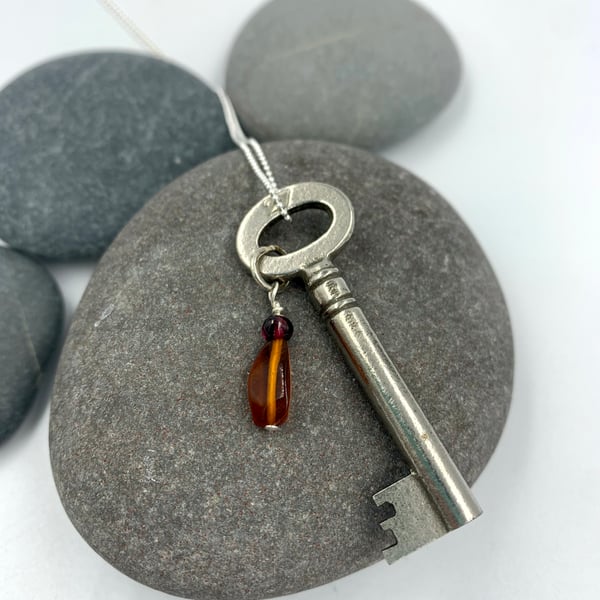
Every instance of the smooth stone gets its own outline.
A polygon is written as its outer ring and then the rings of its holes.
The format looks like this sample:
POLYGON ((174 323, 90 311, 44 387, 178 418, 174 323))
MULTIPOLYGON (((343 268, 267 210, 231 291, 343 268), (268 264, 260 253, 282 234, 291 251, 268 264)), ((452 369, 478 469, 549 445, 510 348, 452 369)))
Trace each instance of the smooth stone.
POLYGON ((99 256, 133 214, 163 186, 194 166, 233 147, 226 130, 218 98, 203 82, 175 65, 144 55, 102 52, 68 56, 43 64, 27 72, 0 91, 0 236, 12 247, 46 257, 63 259, 99 256))
MULTIPOLYGON (((118 569, 149 586, 177 595, 204 600, 262 598, 294 592, 331 581, 380 560, 382 549, 392 541, 377 525, 384 517, 370 497, 405 473, 401 456, 383 429, 299 283, 280 296, 296 332, 289 343, 294 387, 289 421, 275 434, 253 426, 245 390, 248 371, 263 342, 259 328, 269 311, 266 295, 242 266, 235 251, 235 235, 242 216, 265 192, 238 151, 207 162, 162 190, 122 231, 100 262, 76 314, 61 360, 52 402, 50 430, 51 459, 57 487, 67 513, 87 542, 118 569)), ((321 142, 281 142, 264 145, 281 185, 308 180, 324 181, 347 192, 356 209, 356 232, 336 260, 371 323, 467 479, 472 483, 487 463, 503 428, 511 397, 513 355, 509 319, 501 291, 489 263, 469 230, 449 205, 425 183, 398 166, 358 149, 321 142)), ((281 222, 272 232, 289 251, 313 239, 324 226, 325 213, 315 210, 296 214, 292 228, 281 222)))
POLYGON ((240 33, 229 58, 226 85, 245 129, 260 140, 301 139, 321 139, 369 148, 380 147, 406 138, 435 117, 451 99, 460 81, 461 63, 456 46, 443 26, 425 9, 407 0, 302 0, 276 0, 268 3, 253 16, 240 33))
POLYGON ((0 246, 0 347, 0 443, 18 428, 25 417, 37 390, 44 367, 58 343, 63 322, 63 306, 62 297, 56 283, 50 274, 42 265, 19 253, 0 246))

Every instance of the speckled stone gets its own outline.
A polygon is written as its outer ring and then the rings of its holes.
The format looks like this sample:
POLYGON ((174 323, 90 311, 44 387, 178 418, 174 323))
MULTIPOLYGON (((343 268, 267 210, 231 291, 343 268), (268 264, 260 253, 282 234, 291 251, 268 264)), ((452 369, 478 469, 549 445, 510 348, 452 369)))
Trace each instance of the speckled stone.
POLYGON ((276 0, 266 4, 249 21, 239 35, 230 56, 227 71, 227 87, 246 130, 261 140, 300 139, 328 140, 370 148, 379 147, 407 137, 434 118, 451 99, 460 81, 461 63, 457 49, 444 27, 427 11, 409 0, 276 0))
POLYGON ((101 253, 131 216, 159 189, 182 173, 211 157, 232 148, 216 95, 202 82, 177 66, 144 55, 102 52, 69 56, 46 63, 25 73, 0 92, 0 236, 12 247, 42 256, 60 259, 95 256, 101 253))
MULTIPOLYGON (((148 585, 177 595, 204 600, 262 598, 298 591, 330 581, 380 560, 382 548, 391 542, 377 522, 385 517, 370 499, 373 493, 397 480, 403 472, 401 456, 380 424, 300 285, 291 287, 280 297, 296 329, 290 344, 294 389, 289 422, 276 434, 253 426, 246 397, 247 372, 263 343, 259 329, 269 310, 266 295, 243 268, 234 249, 237 226, 248 208, 265 194, 239 151, 215 159, 183 176, 157 195, 123 230, 101 261, 73 321, 60 364, 51 407, 51 460, 59 494, 70 518, 89 544, 119 570, 148 585)), ((510 325, 502 293, 486 258, 464 223, 439 195, 415 176, 383 159, 356 149, 320 142, 280 142, 264 146, 281 185, 308 180, 327 182, 345 191, 354 202, 357 219, 355 233, 336 261, 390 354, 469 482, 473 482, 486 464, 500 436, 510 402, 513 364, 510 325)), ((281 222, 279 241, 289 250, 323 228, 322 212, 297 213, 291 229, 281 222)))
POLYGON ((63 304, 60 292, 54 280, 44 267, 28 257, 0 246, 0 442, 6 439, 22 422, 35 395, 44 366, 55 348, 60 336, 63 316, 63 304))

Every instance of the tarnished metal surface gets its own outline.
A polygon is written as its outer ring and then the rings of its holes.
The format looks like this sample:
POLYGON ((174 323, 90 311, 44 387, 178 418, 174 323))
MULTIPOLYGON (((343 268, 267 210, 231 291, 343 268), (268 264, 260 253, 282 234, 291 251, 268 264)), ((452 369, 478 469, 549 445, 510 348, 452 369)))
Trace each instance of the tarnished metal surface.
MULTIPOLYGON (((375 503, 391 502, 397 514, 383 523, 382 527, 393 531, 399 543, 384 551, 385 558, 390 562, 432 540, 471 521, 481 514, 481 510, 467 484, 384 349, 331 259, 350 238, 354 224, 354 213, 350 201, 342 192, 331 186, 319 183, 301 183, 284 188, 280 193, 290 213, 308 206, 323 208, 330 213, 332 220, 330 227, 321 237, 303 248, 282 256, 264 256, 261 262, 261 273, 266 278, 284 281, 301 275, 314 303, 328 324, 345 357, 389 432, 411 466, 410 475, 374 495, 375 503)), ((281 216, 268 197, 252 208, 240 225, 237 238, 237 249, 243 263, 249 267, 260 249, 259 239, 266 226, 281 216)))

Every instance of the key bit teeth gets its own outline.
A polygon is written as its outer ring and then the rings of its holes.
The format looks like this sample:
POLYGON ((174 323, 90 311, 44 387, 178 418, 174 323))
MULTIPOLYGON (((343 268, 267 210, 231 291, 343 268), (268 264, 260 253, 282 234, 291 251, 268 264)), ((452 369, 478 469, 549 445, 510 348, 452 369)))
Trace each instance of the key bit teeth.
POLYGON ((390 526, 386 526, 385 522, 379 524, 383 530, 390 531, 394 534, 395 542, 389 546, 382 549, 382 554, 387 563, 391 565, 392 563, 401 558, 404 554, 403 550, 398 544, 398 540, 395 536, 394 529, 390 526))
POLYGON ((394 503, 398 496, 396 488, 405 478, 400 480, 383 489, 373 495, 373 499, 377 506, 381 506, 386 503, 390 504, 395 508, 396 508, 394 503))
POLYGON ((383 531, 388 531, 392 532, 394 538, 394 542, 382 550, 383 555, 389 564, 400 558, 401 552, 397 547, 398 543, 398 539, 394 530, 398 527, 397 518, 397 512, 393 503, 394 502, 387 498, 387 494, 383 493, 387 490, 382 490, 382 491, 374 495, 373 498, 378 507, 388 504, 394 509, 394 514, 378 524, 383 531), (399 556, 395 556, 397 552, 399 556))
POLYGON ((403 556, 444 535, 448 530, 439 513, 433 504, 416 474, 412 473, 377 493, 373 497, 375 503, 380 506, 386 502, 390 503, 396 511, 394 515, 380 523, 381 529, 392 531, 396 539, 397 543, 383 550, 384 559, 390 564, 403 556))
POLYGON ((384 530, 391 530, 393 533, 395 525, 394 522, 393 522, 395 518, 391 517, 379 523, 381 529, 384 530))

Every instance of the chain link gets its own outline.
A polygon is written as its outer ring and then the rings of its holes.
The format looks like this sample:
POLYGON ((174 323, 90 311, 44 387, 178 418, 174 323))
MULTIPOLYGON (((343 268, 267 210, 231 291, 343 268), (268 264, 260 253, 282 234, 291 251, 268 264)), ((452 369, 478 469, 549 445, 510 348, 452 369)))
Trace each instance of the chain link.
MULTIPOLYGON (((242 128, 232 101, 221 86, 215 86, 203 80, 217 95, 220 101, 225 120, 230 137, 243 153, 253 172, 263 185, 283 218, 289 223, 292 219, 281 199, 281 194, 264 151, 256 139, 247 137, 242 128)), ((129 16, 114 0, 99 0, 103 6, 122 26, 130 35, 149 50, 151 54, 159 58, 168 60, 167 56, 161 49, 129 16)))

